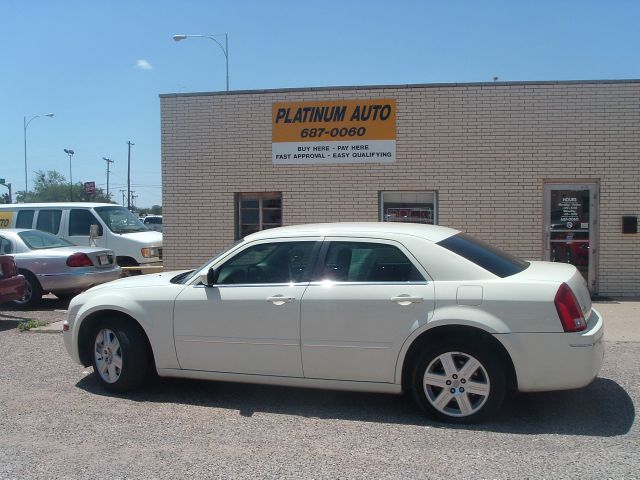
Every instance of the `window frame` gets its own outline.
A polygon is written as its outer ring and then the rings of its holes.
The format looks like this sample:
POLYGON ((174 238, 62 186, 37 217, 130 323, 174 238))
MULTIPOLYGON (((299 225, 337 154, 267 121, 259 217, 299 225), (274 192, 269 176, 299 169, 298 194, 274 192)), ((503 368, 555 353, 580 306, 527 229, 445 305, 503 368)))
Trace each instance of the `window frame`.
POLYGON ((11 251, 7 252, 3 252, 0 248, 0 254, 13 255, 16 253, 16 248, 13 241, 9 238, 2 235, 0 235, 0 246, 4 242, 9 245, 11 251))
POLYGON ((16 217, 15 228, 29 229, 33 229, 34 219, 35 221, 36 215, 36 209, 19 209, 17 212, 16 217), (31 214, 30 225, 28 226, 20 226, 19 223, 21 219, 22 216, 27 215, 30 213, 31 214))
MULTIPOLYGON (((318 264, 319 253, 323 245, 322 238, 316 237, 300 237, 296 238, 290 237, 285 238, 267 239, 248 243, 240 248, 231 250, 222 258, 216 258, 214 263, 202 269, 201 273, 207 272, 209 268, 214 268, 218 270, 248 249, 259 245, 289 243, 300 243, 305 242, 314 244, 310 256, 309 264, 306 269, 305 275, 307 278, 301 282, 254 283, 216 284, 213 286, 217 288, 242 287, 288 286, 291 285, 307 285, 312 281, 313 275, 318 264)), ((197 284, 194 286, 204 286, 201 284, 197 284)))
POLYGON ((45 232, 50 233, 57 236, 60 232, 62 224, 62 219, 63 209, 55 208, 44 208, 39 210, 37 216, 35 220, 35 229, 41 231, 45 232), (42 217, 43 223, 47 222, 55 217, 55 213, 56 211, 59 215, 57 219, 57 227, 56 231, 52 231, 41 228, 43 225, 40 224, 42 217))
MULTIPOLYGON (((104 235, 104 229, 101 222, 97 217, 92 211, 91 209, 85 208, 77 208, 73 207, 69 209, 68 215, 67 228, 67 233, 69 237, 87 237, 90 235, 89 231, 84 234, 71 233, 72 223, 72 214, 76 211, 80 211, 87 212, 88 214, 98 227, 98 233, 97 237, 99 238, 104 235)), ((94 224, 93 222, 89 223, 89 227, 94 224)))
MULTIPOLYGON (((394 191, 387 190, 383 191, 379 191, 379 222, 385 222, 385 211, 384 204, 385 206, 384 194, 403 194, 414 195, 433 194, 433 221, 432 225, 439 225, 439 198, 438 191, 434 190, 416 191, 394 191)), ((428 224, 430 223, 412 222, 389 222, 392 223, 405 223, 428 224)))
POLYGON ((433 280, 426 270, 409 250, 401 243, 391 239, 387 239, 360 237, 325 237, 318 255, 311 278, 311 284, 320 285, 326 282, 330 282, 335 285, 427 285, 433 280), (337 243, 340 242, 363 243, 374 243, 392 246, 398 248, 420 274, 424 280, 414 281, 360 281, 356 282, 350 281, 338 281, 323 279, 322 276, 327 256, 331 243, 337 243))
MULTIPOLYGON (((265 192, 236 192, 234 195, 235 215, 235 232, 234 239, 239 240, 246 237, 242 235, 242 203, 243 196, 258 196, 258 231, 264 230, 264 197, 270 195, 278 195, 280 200, 280 224, 276 226, 282 226, 283 200, 283 196, 281 191, 269 191, 265 192)), ((267 209, 271 211, 276 209, 267 209)), ((250 226, 255 224, 246 224, 250 226)), ((271 228, 277 228, 272 226, 271 228)))

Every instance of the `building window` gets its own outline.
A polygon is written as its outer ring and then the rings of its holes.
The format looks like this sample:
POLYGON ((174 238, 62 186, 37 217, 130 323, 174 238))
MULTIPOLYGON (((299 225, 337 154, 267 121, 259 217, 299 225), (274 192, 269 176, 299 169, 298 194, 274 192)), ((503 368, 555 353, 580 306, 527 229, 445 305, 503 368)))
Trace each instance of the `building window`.
POLYGON ((281 192, 267 192, 265 193, 240 193, 236 194, 236 210, 237 214, 236 231, 236 239, 243 238, 252 233, 262 230, 282 226, 282 196, 281 192))
POLYGON ((380 197, 380 221, 417 223, 432 224, 437 224, 437 211, 436 207, 437 203, 436 192, 381 192, 380 197))

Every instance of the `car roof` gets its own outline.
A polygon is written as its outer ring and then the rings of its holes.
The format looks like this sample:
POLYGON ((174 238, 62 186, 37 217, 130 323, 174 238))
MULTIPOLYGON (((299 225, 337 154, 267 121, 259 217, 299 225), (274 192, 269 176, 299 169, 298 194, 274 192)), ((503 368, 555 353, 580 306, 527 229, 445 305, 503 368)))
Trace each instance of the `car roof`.
POLYGON ((77 202, 44 202, 42 203, 30 203, 10 204, 0 205, 0 209, 11 209, 34 208, 62 208, 73 207, 88 208, 104 206, 121 206, 117 204, 107 203, 77 202))
POLYGON ((435 242, 441 241, 460 232, 454 229, 442 226, 411 223, 389 222, 340 222, 338 223, 325 223, 294 225, 275 228, 259 231, 244 238, 250 241, 280 237, 303 236, 371 236, 391 237, 395 235, 409 235, 435 242))

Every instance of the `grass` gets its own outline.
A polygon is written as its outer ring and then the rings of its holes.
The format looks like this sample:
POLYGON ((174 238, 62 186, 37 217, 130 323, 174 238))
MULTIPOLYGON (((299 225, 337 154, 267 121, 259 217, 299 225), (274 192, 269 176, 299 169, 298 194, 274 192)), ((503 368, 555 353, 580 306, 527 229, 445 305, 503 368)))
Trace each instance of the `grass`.
POLYGON ((35 328, 43 326, 48 325, 49 322, 42 320, 37 320, 31 319, 33 320, 28 320, 20 322, 17 327, 20 331, 27 331, 33 328, 35 328))

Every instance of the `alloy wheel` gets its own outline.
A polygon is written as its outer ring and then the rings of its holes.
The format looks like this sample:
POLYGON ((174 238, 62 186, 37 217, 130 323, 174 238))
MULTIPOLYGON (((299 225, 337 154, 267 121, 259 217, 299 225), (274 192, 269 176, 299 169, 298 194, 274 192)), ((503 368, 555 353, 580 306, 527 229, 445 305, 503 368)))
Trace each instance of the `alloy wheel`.
POLYGON ((423 386, 426 397, 429 402, 436 410, 445 415, 456 417, 464 417, 472 415, 480 410, 484 405, 489 397, 491 387, 489 377, 485 368, 477 359, 470 355, 462 352, 446 352, 439 355, 430 362, 425 371, 423 378, 423 386))
POLYGON ((99 375, 106 382, 112 384, 118 381, 122 373, 123 360, 122 355, 122 350, 117 335, 111 330, 106 328, 99 331, 96 336, 94 347, 95 364, 99 375))

